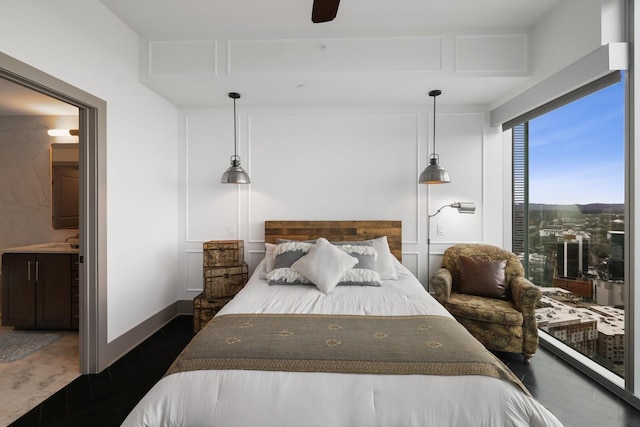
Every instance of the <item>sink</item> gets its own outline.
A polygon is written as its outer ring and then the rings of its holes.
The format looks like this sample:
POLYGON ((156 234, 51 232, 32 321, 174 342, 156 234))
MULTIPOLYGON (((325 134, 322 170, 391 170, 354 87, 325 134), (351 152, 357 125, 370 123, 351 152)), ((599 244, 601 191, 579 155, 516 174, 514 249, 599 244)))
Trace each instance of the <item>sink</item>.
POLYGON ((64 242, 51 242, 49 243, 44 243, 40 244, 30 245, 33 249, 39 249, 58 250, 69 249, 72 247, 70 243, 64 242))

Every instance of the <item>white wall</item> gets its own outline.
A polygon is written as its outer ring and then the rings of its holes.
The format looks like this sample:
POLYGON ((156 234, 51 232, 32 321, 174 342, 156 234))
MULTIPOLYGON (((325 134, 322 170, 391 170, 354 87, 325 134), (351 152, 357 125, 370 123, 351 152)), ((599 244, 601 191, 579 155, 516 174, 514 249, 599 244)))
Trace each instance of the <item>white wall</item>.
POLYGON ((60 0, 53 2, 30 0, 3 0, 0 4, 0 51, 104 100, 107 104, 107 323, 108 340, 111 341, 175 301, 177 276, 177 157, 178 113, 175 107, 138 82, 138 37, 96 0, 60 0))
POLYGON ((478 208, 475 215, 461 215, 454 209, 446 209, 432 220, 432 272, 440 265, 440 255, 449 245, 460 242, 487 242, 502 245, 502 201, 500 191, 485 191, 487 187, 500 190, 502 176, 502 135, 487 126, 483 108, 463 107, 438 109, 436 142, 442 165, 449 171, 452 181, 449 185, 428 186, 417 183, 419 174, 427 164, 427 140, 432 148, 432 112, 424 106, 343 108, 339 107, 243 107, 241 98, 238 102, 238 137, 243 166, 251 176, 252 184, 245 186, 220 184, 220 179, 233 153, 233 132, 232 105, 227 109, 185 109, 182 114, 181 161, 181 271, 185 285, 179 297, 185 299, 193 298, 202 288, 202 241, 239 238, 244 240, 251 271, 264 256, 264 220, 333 220, 378 219, 402 220, 403 226, 403 262, 426 284, 426 231, 427 191, 431 192, 430 212, 434 213, 440 206, 457 201, 474 201, 478 208), (444 227, 444 236, 436 236, 437 225, 444 227))
POLYGON ((531 78, 516 89, 498 99, 492 103, 493 107, 501 104, 537 84, 598 48, 603 44, 613 41, 623 41, 613 37, 610 29, 604 35, 602 29, 604 24, 609 29, 608 22, 602 23, 608 18, 616 18, 609 13, 603 18, 603 7, 605 11, 611 9, 610 4, 621 0, 564 0, 559 2, 558 6, 541 19, 533 30, 531 60, 531 78))
POLYGON ((558 71, 567 65, 583 57, 601 45, 601 0, 562 0, 559 5, 538 24, 534 32, 533 47, 533 76, 548 76, 558 71))

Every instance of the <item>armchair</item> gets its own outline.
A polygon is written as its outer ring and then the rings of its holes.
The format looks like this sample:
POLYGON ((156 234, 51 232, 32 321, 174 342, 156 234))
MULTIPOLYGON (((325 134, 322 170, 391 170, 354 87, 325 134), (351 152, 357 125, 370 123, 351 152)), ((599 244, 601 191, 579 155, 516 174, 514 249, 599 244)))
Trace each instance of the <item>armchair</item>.
POLYGON ((535 307, 542 295, 540 289, 524 277, 524 270, 518 258, 513 253, 495 246, 480 244, 459 244, 448 248, 443 255, 442 266, 431 278, 430 285, 434 288, 436 299, 489 350, 522 353, 526 363, 534 355, 538 346, 538 333, 535 315, 535 307))

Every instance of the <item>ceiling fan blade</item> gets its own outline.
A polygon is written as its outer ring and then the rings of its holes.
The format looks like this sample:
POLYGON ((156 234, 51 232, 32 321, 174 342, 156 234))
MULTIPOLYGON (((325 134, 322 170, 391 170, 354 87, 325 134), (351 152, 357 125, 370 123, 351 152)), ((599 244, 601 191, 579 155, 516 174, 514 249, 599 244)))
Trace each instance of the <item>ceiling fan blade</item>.
POLYGON ((340 0, 314 0, 313 4, 312 15, 312 23, 318 23, 327 22, 332 20, 336 17, 339 4, 340 0))

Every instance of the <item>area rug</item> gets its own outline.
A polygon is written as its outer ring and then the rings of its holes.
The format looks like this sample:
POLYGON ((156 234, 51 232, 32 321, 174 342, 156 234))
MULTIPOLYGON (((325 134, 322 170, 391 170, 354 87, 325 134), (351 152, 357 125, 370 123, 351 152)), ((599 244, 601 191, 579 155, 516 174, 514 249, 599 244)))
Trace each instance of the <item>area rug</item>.
POLYGON ((12 332, 0 334, 0 362, 11 362, 22 358, 44 347, 60 338, 61 334, 47 333, 21 332, 12 332))

